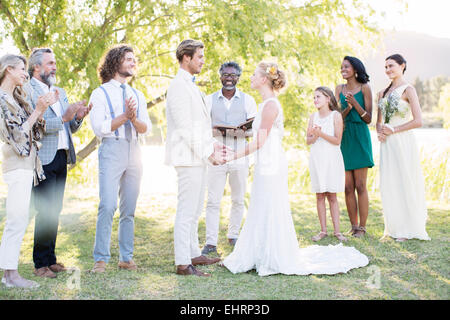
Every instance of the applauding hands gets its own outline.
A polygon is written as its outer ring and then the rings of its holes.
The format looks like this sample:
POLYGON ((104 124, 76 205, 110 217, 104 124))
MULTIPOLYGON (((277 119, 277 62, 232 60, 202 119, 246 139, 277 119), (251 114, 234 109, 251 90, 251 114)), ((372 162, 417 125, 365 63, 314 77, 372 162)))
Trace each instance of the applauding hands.
POLYGON ((64 122, 68 122, 72 120, 76 114, 76 118, 78 121, 83 119, 90 111, 92 108, 92 103, 87 106, 86 105, 86 100, 84 100, 77 102, 69 105, 69 106, 66 110, 62 118, 64 122))
POLYGON ((136 120, 137 112, 136 102, 132 97, 125 99, 125 114, 126 118, 132 122, 133 122, 136 120))
POLYGON ((315 143, 317 139, 318 139, 321 133, 321 127, 316 125, 313 125, 313 126, 307 129, 307 136, 310 137, 311 140, 310 143, 315 143))
POLYGON ((347 103, 349 108, 351 109, 356 105, 358 104, 352 93, 348 92, 345 95, 345 100, 347 103))
POLYGON ((52 105, 58 101, 59 97, 59 92, 57 91, 51 91, 46 94, 39 96, 36 104, 36 110, 39 114, 40 118, 45 112, 50 105, 52 105))

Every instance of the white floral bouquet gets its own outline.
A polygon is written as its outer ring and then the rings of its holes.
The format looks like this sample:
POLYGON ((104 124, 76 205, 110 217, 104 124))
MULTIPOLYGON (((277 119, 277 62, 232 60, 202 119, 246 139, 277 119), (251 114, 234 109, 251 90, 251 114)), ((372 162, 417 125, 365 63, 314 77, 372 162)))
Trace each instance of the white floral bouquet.
POLYGON ((400 95, 395 91, 394 91, 386 98, 381 99, 379 103, 379 107, 384 117, 384 123, 387 124, 390 122, 392 116, 398 112, 399 110, 400 95))

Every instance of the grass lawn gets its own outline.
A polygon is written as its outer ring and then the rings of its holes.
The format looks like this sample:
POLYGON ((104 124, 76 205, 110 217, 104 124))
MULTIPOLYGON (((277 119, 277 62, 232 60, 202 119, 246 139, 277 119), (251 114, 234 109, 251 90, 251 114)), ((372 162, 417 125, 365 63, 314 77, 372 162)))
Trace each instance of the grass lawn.
MULTIPOLYGON (((173 224, 177 194, 168 192, 154 193, 142 193, 139 199, 135 222, 135 248, 134 259, 140 268, 137 272, 119 271, 117 267, 118 257, 117 229, 118 223, 118 212, 114 220, 111 253, 112 257, 105 274, 92 274, 88 272, 93 266, 92 251, 94 240, 98 198, 98 190, 73 187, 69 184, 66 189, 64 208, 60 221, 57 245, 57 255, 60 262, 80 270, 61 274, 55 279, 44 279, 33 276, 32 254, 34 219, 30 221, 22 247, 19 268, 21 274, 40 283, 41 287, 37 290, 32 291, 0 287, 0 300, 15 299, 217 299, 427 299, 449 299, 449 261, 448 214, 450 210, 450 203, 428 202, 429 216, 427 229, 432 241, 415 240, 398 243, 390 239, 382 242, 383 224, 379 195, 372 194, 370 198, 370 211, 367 229, 369 234, 365 239, 350 239, 346 245, 355 247, 369 257, 369 266, 352 270, 346 274, 330 276, 292 276, 278 275, 259 277, 254 271, 243 274, 235 275, 216 265, 199 267, 204 271, 213 273, 211 278, 185 277, 175 275, 173 248, 173 224)), ((300 246, 312 245, 311 237, 319 230, 314 195, 291 194, 291 206, 300 246)), ((231 249, 226 240, 227 215, 230 207, 229 195, 223 199, 219 249, 223 257, 230 253, 231 249)), ((339 195, 342 231, 347 231, 350 227, 343 197, 339 195)), ((205 233, 204 213, 199 224, 200 245, 204 245, 205 233)), ((4 232, 5 212, 3 203, 0 213, 0 232, 4 232)), ((327 237, 319 244, 326 245, 339 243, 334 237, 327 237)), ((6 189, 3 183, 0 187, 0 194, 4 201, 6 189)), ((329 233, 332 232, 331 218, 328 218, 329 233)))

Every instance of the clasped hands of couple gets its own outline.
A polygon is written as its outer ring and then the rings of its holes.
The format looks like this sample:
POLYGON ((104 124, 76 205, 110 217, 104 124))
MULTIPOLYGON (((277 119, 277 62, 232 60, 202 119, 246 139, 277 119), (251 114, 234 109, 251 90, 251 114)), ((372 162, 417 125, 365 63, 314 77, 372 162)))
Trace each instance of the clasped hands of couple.
MULTIPOLYGON (((83 119, 90 111, 92 108, 92 103, 87 106, 86 104, 86 100, 83 100, 69 105, 62 117, 63 122, 68 122, 72 120, 76 115, 76 120, 79 121, 83 119)), ((41 118, 49 106, 53 105, 58 101, 59 97, 59 91, 55 90, 47 93, 38 97, 38 100, 36 104, 36 109, 39 113, 41 118)))
MULTIPOLYGON (((231 161, 237 159, 236 151, 217 141, 214 145, 214 152, 210 155, 209 160, 213 165, 221 165, 231 161)), ((213 136, 229 136, 234 137, 243 138, 247 137, 247 129, 244 125, 243 129, 226 129, 226 133, 222 133, 219 129, 213 128, 213 136)))
POLYGON ((225 164, 225 163, 236 159, 236 153, 234 150, 219 142, 215 142, 217 143, 214 143, 214 151, 208 158, 210 162, 214 165, 221 165, 225 164))

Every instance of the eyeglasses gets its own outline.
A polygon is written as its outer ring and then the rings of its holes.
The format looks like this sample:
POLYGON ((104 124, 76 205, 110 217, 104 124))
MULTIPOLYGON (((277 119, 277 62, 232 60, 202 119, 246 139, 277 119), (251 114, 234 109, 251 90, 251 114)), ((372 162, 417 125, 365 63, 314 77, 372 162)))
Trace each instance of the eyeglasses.
POLYGON ((233 78, 237 78, 241 75, 229 73, 225 73, 221 75, 221 77, 226 78, 230 77, 233 78))

